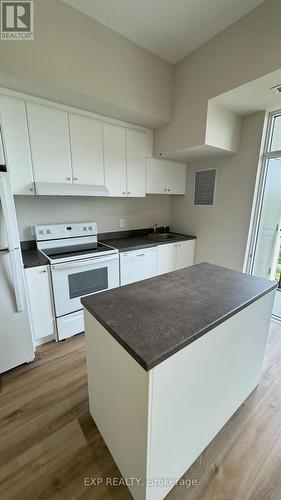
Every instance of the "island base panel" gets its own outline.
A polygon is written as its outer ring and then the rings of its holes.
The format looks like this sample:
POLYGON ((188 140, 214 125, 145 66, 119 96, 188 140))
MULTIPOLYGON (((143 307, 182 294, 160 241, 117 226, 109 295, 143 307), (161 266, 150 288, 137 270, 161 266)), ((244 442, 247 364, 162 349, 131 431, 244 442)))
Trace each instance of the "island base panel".
POLYGON ((128 485, 132 495, 137 500, 145 499, 145 486, 139 486, 134 479, 140 480, 141 484, 145 484, 147 461, 148 422, 148 395, 149 373, 143 369, 89 312, 85 310, 85 322, 88 383, 90 412, 123 477, 128 479, 133 478, 132 485, 128 485))
MULTIPOLYGON (((152 414, 149 438, 150 459, 148 475, 153 478, 168 478, 179 479, 183 475, 259 383, 275 292, 272 291, 235 315, 157 366, 150 372, 153 380, 150 401, 152 408, 152 414)), ((155 500, 164 498, 171 489, 169 486, 161 488, 152 488, 150 494, 147 498, 155 500)))
POLYGON ((158 500, 163 499, 215 436, 253 390, 259 382, 275 291, 271 291, 149 371, 145 371, 111 335, 105 328, 86 311, 86 341, 89 387, 90 411, 123 477, 140 479, 141 485, 128 486, 135 500, 158 500), (161 484, 164 479, 167 484, 161 484))

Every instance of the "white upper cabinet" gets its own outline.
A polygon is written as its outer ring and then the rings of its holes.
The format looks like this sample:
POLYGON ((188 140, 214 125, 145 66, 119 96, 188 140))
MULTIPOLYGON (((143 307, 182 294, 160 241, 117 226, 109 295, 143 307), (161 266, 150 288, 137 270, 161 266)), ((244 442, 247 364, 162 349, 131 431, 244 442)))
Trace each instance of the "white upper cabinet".
POLYGON ((69 136, 68 117, 67 112, 51 107, 28 102, 27 105, 27 111, 30 139, 34 176, 36 182, 55 183, 72 183, 72 176, 69 136))
POLYGON ((104 162, 105 170, 105 184, 109 191, 109 196, 121 197, 126 195, 127 188, 126 187, 126 128, 116 125, 104 122, 103 127, 104 162))
POLYGON ((151 158, 148 158, 146 164, 146 193, 158 194, 162 194, 167 192, 167 172, 166 163, 162 160, 155 159, 151 158))
POLYGON ((185 163, 169 161, 155 158, 148 158, 146 164, 146 193, 157 194, 185 194, 186 184, 186 165, 185 163))
POLYGON ((127 131, 127 196, 132 197, 145 197, 145 176, 146 154, 146 136, 144 132, 137 130, 128 128, 127 131))
POLYGON ((7 167, 11 177, 12 188, 14 194, 27 195, 31 195, 35 194, 34 189, 34 183, 27 126, 25 104, 23 100, 2 95, 0 97, 0 113, 3 131, 2 129, 3 140, 5 144, 5 148, 7 167))
POLYGON ((167 190, 168 194, 185 194, 186 182, 186 165, 182 163, 171 162, 167 162, 167 190))
POLYGON ((6 164, 11 176, 14 194, 70 195, 132 197, 145 197, 146 162, 147 149, 151 150, 152 131, 128 126, 123 122, 117 123, 71 108, 38 100, 28 100, 0 95, 0 114, 2 131, 0 129, 0 164, 6 164))
POLYGON ((102 132, 102 122, 79 114, 69 113, 69 125, 72 163, 73 177, 73 183, 92 185, 104 185, 103 143, 102 132))

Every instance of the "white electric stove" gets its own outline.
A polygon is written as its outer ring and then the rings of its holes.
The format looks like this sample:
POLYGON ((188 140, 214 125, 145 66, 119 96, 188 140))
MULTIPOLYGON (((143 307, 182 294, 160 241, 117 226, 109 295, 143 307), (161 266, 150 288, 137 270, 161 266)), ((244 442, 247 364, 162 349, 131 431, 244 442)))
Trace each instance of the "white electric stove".
POLYGON ((80 299, 85 296, 114 288, 119 286, 119 263, 118 250, 97 241, 97 225, 93 222, 73 223, 35 226, 37 248, 50 262, 57 329, 57 340, 62 340, 78 333, 84 331, 84 321, 83 310, 80 299))

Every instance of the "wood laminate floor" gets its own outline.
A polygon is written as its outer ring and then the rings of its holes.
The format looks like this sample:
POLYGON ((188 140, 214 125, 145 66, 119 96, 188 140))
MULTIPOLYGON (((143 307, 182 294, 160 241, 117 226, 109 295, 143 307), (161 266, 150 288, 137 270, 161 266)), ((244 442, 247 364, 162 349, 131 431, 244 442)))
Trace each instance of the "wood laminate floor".
MULTIPOLYGON (((112 486, 112 482, 122 478, 89 413, 88 405, 84 337, 80 335, 64 342, 44 344, 38 351, 35 362, 10 371, 1 377, 0 394, 0 499, 36 500, 41 499, 120 499, 125 500, 131 498, 126 486, 112 486), (99 486, 86 486, 87 478, 102 478, 99 486)), ((176 486, 168 496, 169 499, 208 500, 281 500, 281 326, 272 323, 264 362, 262 379, 259 385, 187 472, 183 479, 197 479, 197 485, 192 487, 176 486)))

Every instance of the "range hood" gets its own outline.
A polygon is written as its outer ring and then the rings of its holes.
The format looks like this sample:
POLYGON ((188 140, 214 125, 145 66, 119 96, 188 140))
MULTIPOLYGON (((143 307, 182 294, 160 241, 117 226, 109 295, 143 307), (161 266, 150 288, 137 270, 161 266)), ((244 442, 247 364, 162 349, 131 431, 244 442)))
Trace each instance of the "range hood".
POLYGON ((103 185, 70 184, 66 183, 53 183, 35 182, 35 191, 36 195, 42 195, 65 196, 109 196, 109 190, 103 185))

